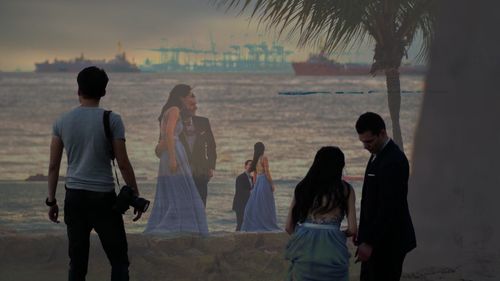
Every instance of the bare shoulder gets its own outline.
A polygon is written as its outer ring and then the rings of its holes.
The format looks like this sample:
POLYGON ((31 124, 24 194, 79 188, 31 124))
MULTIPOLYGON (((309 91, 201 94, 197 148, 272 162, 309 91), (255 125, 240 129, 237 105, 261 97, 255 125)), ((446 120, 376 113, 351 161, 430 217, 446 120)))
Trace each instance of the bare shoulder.
POLYGON ((180 109, 176 106, 172 106, 166 110, 164 115, 163 116, 163 120, 166 121, 166 120, 174 117, 178 117, 180 113, 180 109))
POLYGON ((175 106, 171 106, 173 107, 169 107, 166 111, 165 113, 168 115, 173 114, 179 114, 180 112, 180 111, 179 107, 175 106))
POLYGON ((342 182, 344 187, 344 193, 346 194, 350 194, 348 195, 354 194, 354 190, 351 184, 346 181, 343 180, 342 182))

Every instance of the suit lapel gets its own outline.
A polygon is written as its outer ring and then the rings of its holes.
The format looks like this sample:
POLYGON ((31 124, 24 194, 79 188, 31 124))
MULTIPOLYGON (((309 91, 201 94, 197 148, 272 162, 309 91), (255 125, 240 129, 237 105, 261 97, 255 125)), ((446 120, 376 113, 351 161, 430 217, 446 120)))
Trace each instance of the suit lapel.
POLYGON ((377 160, 383 159, 383 158, 388 151, 392 149, 395 144, 392 139, 389 139, 389 140, 383 149, 378 153, 376 158, 374 162, 377 162, 377 160))
POLYGON ((202 133, 205 131, 202 125, 201 119, 196 116, 193 116, 192 119, 193 124, 195 131, 195 138, 193 144, 193 152, 196 151, 198 152, 196 153, 200 153, 199 151, 201 148, 203 152, 203 148, 202 148, 204 144, 199 142, 202 140, 202 133))
POLYGON ((200 122, 200 119, 195 116, 193 116, 192 119, 196 134, 196 138, 195 142, 196 142, 201 134, 203 128, 202 127, 200 122))
POLYGON ((179 134, 179 138, 184 147, 186 154, 188 158, 189 162, 191 162, 192 154, 187 141, 184 129, 184 126, 183 129, 181 133, 179 134))
POLYGON ((374 167, 384 158, 387 151, 391 150, 393 145, 395 145, 395 143, 393 143, 392 139, 390 139, 383 149, 375 156, 372 154, 369 161, 367 166, 367 170, 372 169, 374 167))

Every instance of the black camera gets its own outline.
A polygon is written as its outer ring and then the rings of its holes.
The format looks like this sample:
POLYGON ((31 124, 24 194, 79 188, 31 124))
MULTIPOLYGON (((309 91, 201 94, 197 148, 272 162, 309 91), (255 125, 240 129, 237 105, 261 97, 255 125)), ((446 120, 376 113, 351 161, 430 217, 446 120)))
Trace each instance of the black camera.
POLYGON ((138 210, 145 213, 149 206, 150 201, 140 197, 134 195, 133 189, 130 187, 125 185, 121 189, 116 199, 113 209, 118 212, 124 214, 129 208, 131 206, 138 210))

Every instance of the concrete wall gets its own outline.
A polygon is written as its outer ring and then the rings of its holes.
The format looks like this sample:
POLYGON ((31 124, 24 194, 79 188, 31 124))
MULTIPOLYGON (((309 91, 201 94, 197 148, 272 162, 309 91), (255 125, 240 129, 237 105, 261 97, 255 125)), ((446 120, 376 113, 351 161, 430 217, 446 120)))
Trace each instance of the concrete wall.
POLYGON ((408 256, 406 270, 410 271, 433 266, 446 266, 459 269, 464 278, 474 280, 498 280, 500 273, 500 164, 500 34, 500 1, 443 0, 438 20, 439 24, 431 55, 431 64, 426 83, 426 88, 419 125, 416 133, 409 198, 417 234, 418 248, 408 256))

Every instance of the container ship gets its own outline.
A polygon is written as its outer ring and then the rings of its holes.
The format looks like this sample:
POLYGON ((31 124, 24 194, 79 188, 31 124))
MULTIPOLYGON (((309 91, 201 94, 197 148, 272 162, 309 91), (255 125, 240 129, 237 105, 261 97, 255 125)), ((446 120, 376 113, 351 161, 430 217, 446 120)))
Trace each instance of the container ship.
MULTIPOLYGON (((323 53, 310 55, 308 61, 302 62, 293 62, 292 65, 295 75, 304 76, 336 76, 359 75, 369 75, 371 67, 369 64, 353 63, 340 63, 327 58, 323 53)), ((422 65, 404 65, 400 67, 400 74, 412 74, 414 75, 425 74, 426 70, 426 67, 422 65)))
POLYGON ((127 60, 125 52, 117 53, 114 59, 108 61, 104 60, 94 60, 85 58, 83 54, 79 57, 69 61, 55 59, 53 62, 46 61, 41 63, 35 63, 35 72, 80 72, 83 68, 91 66, 96 66, 102 68, 108 72, 140 72, 140 70, 135 64, 130 62, 127 60))

